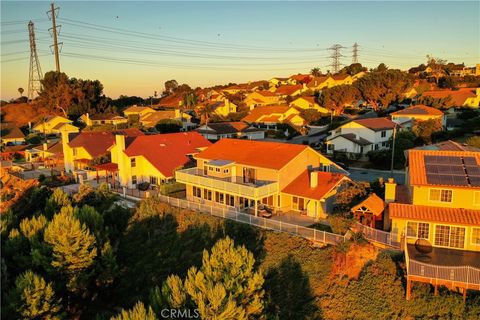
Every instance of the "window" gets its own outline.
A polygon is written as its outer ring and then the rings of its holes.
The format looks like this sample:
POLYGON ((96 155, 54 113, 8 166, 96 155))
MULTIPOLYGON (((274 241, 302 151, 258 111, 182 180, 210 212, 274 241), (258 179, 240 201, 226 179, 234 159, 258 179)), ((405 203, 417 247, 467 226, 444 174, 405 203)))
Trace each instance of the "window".
POLYGON ((475 193, 474 191, 474 205, 480 206, 480 191, 476 191, 475 193))
POLYGON ((472 234, 471 243, 475 245, 480 245, 480 228, 472 228, 472 234))
POLYGON ((382 147, 385 147, 387 144, 387 142, 382 142, 382 147))
POLYGON ((386 137, 386 131, 381 131, 381 136, 382 138, 386 137))
POLYGON ((229 173, 229 169, 224 169, 223 172, 227 174, 229 173))
POLYGON ((158 180, 157 177, 151 176, 150 177, 150 184, 155 185, 157 185, 158 180))
POLYGON ((328 144, 328 150, 334 150, 334 144, 328 144))
POLYGON ((136 158, 131 158, 131 165, 132 169, 134 167, 136 167, 136 158))
POLYGON ((216 172, 220 172, 220 168, 216 168, 216 172))
POLYGON ((428 239, 429 237, 429 225, 428 223, 408 222, 407 223, 407 237, 411 237, 421 239, 428 239))
POLYGON ((458 248, 463 248, 465 240, 465 227, 454 227, 449 226, 437 225, 435 231, 435 245, 447 247, 458 248))
POLYGON ((375 150, 378 150, 379 149, 379 145, 377 144, 375 144, 375 150))
POLYGON ((133 185, 137 184, 137 176, 136 175, 132 175, 132 184, 135 184, 133 185))
POLYGON ((193 186, 193 196, 199 198, 201 198, 201 188, 200 188, 193 186))
POLYGON ((204 190, 204 199, 207 200, 211 201, 212 199, 212 191, 205 189, 204 190))
POLYGON ((430 201, 441 202, 452 202, 452 190, 442 189, 430 189, 429 198, 430 201))
POLYGON ((213 171, 213 167, 208 167, 209 172, 210 171, 213 171))
POLYGON ((73 151, 73 155, 74 157, 77 156, 77 148, 73 148, 72 151, 73 151))

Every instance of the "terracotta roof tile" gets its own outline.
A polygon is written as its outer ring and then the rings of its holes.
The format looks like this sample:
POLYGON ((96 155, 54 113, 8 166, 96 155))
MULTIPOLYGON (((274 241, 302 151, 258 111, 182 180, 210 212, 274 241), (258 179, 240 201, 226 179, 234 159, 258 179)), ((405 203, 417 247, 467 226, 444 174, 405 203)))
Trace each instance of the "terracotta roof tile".
MULTIPOLYGON (((231 134, 239 132, 242 132, 249 127, 248 124, 238 121, 240 122, 230 122, 210 123, 209 122, 208 127, 212 129, 218 134, 231 134)), ((196 130, 199 132, 208 132, 208 130, 198 129, 196 130)))
POLYGON ((261 118, 267 116, 278 115, 286 113, 291 107, 287 106, 261 106, 253 109, 247 116, 242 119, 242 121, 249 122, 256 122, 261 118))
POLYGON ((336 186, 344 179, 348 179, 345 175, 337 173, 325 172, 317 171, 312 173, 318 175, 318 182, 315 188, 310 187, 310 172, 307 169, 281 191, 284 193, 290 194, 292 195, 310 199, 319 200, 325 197, 326 194, 336 186))
POLYGON ((415 105, 392 113, 392 115, 442 115, 444 114, 441 110, 424 105, 415 105))
POLYGON ((166 177, 172 177, 176 169, 185 165, 191 160, 186 155, 197 153, 199 148, 207 147, 212 144, 197 132, 184 132, 180 133, 176 133, 152 135, 146 135, 137 137, 125 150, 125 154, 130 157, 137 156, 142 156, 147 160, 166 177))
POLYGON ((285 86, 281 86, 276 89, 275 93, 279 95, 291 95, 298 91, 299 90, 300 90, 304 87, 301 85, 283 85, 285 86))
POLYGON ((357 205, 351 208, 352 213, 362 207, 365 207, 370 211, 376 216, 380 216, 383 212, 385 208, 385 204, 384 200, 383 200, 374 193, 372 193, 363 201, 357 205))
POLYGON ((197 155, 197 158, 209 160, 227 160, 234 161, 240 164, 257 167, 274 169, 279 170, 299 154, 309 147, 308 146, 273 142, 233 139, 221 139, 197 155))
POLYGON ((376 131, 380 131, 388 129, 394 129, 394 128, 397 124, 394 122, 386 118, 369 118, 365 119, 361 119, 352 121, 373 130, 376 131))
POLYGON ((446 223, 468 225, 480 225, 480 210, 457 208, 451 208, 416 205, 396 203, 389 203, 389 214, 390 218, 405 219, 446 223))
POLYGON ((414 148, 414 149, 419 150, 429 150, 450 151, 471 151, 480 152, 480 148, 478 148, 464 144, 459 143, 451 140, 446 140, 448 141, 444 141, 434 144, 427 145, 414 148))
POLYGON ((467 98, 475 97, 476 95, 475 88, 462 88, 458 90, 443 90, 427 91, 423 92, 422 96, 430 96, 434 98, 445 98, 449 96, 451 97, 453 102, 455 106, 462 106, 467 98))
POLYGON ((20 139, 25 138, 25 136, 21 130, 13 123, 8 122, 6 123, 2 123, 0 124, 1 128, 1 138, 4 139, 20 139))

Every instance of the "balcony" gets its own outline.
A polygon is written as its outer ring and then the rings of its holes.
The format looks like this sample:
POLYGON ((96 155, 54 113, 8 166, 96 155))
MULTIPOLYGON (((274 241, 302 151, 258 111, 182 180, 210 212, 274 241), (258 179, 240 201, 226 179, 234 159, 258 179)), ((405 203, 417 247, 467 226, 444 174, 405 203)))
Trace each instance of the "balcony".
POLYGON ((196 168, 190 168, 176 171, 176 181, 181 183, 214 189, 231 194, 252 199, 260 199, 274 194, 279 192, 278 182, 270 181, 257 181, 254 183, 244 183, 241 176, 223 178, 205 175, 203 171, 196 168))

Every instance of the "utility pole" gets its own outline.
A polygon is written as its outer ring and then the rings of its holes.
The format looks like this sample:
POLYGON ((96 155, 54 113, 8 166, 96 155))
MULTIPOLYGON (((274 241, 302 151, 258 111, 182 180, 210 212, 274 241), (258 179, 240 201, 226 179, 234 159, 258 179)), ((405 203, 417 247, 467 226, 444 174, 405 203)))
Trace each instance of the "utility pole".
MULTIPOLYGON (((49 47, 54 47, 54 51, 56 70, 58 72, 60 72, 59 52, 58 45, 59 45, 57 35, 57 27, 62 27, 56 25, 56 18, 58 14, 59 8, 60 7, 55 7, 55 5, 52 1, 51 5, 51 9, 47 12, 48 17, 52 20, 52 28, 48 29, 51 30, 53 35, 53 40, 54 44, 49 47)), ((64 43, 59 43, 62 44, 64 43)))
POLYGON ((359 45, 355 42, 353 46, 352 65, 353 64, 358 63, 358 51, 359 45))
POLYGON ((341 63, 340 62, 340 58, 343 57, 343 56, 340 51, 344 47, 338 44, 336 44, 331 47, 328 49, 332 51, 332 55, 329 57, 332 59, 332 63, 333 64, 329 65, 333 67, 333 73, 335 74, 339 72, 340 70, 341 63))
POLYGON ((34 24, 31 20, 28 24, 29 35, 30 47, 30 57, 29 80, 28 91, 27 95, 29 100, 33 100, 35 93, 41 92, 41 80, 43 76, 38 57, 36 46, 34 27, 34 24))
POLYGON ((397 124, 395 123, 393 131, 392 149, 391 162, 391 177, 393 178, 394 159, 395 145, 396 136, 396 132, 397 124))

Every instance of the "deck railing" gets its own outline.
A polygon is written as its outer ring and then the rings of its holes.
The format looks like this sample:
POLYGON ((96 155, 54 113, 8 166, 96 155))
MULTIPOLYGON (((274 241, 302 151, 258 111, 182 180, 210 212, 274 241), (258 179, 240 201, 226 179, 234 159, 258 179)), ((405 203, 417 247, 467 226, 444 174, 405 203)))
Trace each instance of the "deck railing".
MULTIPOLYGON (((258 227, 264 229, 282 232, 286 232, 293 235, 302 237, 309 240, 321 243, 330 244, 334 245, 345 241, 345 236, 331 233, 311 228, 283 222, 278 220, 271 219, 252 215, 241 212, 238 208, 223 206, 213 206, 209 204, 205 204, 184 199, 175 198, 148 191, 148 196, 156 196, 161 201, 176 207, 197 211, 219 217, 258 227)), ((147 193, 144 191, 130 189, 125 191, 125 195, 137 198, 145 198, 147 193)), ((122 195, 124 189, 115 188, 111 190, 122 195)))
POLYGON ((370 241, 380 243, 393 248, 400 249, 401 247, 400 243, 397 239, 397 235, 393 233, 380 230, 376 229, 363 225, 359 223, 355 223, 352 229, 357 232, 361 232, 364 236, 364 237, 370 241))

